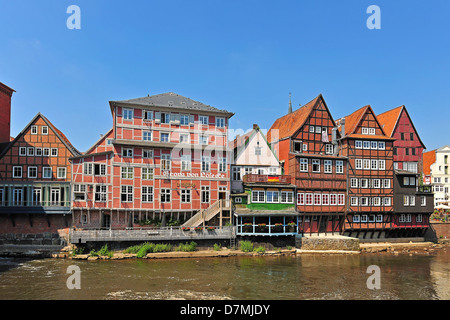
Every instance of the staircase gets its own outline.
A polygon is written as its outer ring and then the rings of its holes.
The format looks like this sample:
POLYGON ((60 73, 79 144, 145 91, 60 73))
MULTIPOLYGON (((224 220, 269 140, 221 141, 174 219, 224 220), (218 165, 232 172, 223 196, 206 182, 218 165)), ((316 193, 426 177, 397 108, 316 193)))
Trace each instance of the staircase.
POLYGON ((199 226, 205 222, 209 221, 224 210, 230 210, 230 200, 219 199, 206 209, 202 209, 198 212, 182 225, 184 227, 195 227, 199 226))

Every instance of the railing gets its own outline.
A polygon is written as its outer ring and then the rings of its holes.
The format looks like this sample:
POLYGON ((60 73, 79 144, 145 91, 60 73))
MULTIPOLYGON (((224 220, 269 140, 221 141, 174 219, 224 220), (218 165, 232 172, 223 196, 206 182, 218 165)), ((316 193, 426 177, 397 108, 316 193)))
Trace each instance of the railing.
POLYGON ((418 192, 421 193, 432 193, 432 187, 430 186, 419 186, 418 188, 418 192))
POLYGON ((194 228, 184 227, 148 228, 128 229, 115 230, 99 229, 91 230, 87 229, 79 230, 70 230, 69 237, 71 243, 101 242, 112 241, 152 241, 186 240, 219 239, 231 239, 236 237, 235 227, 231 226, 227 226, 225 227, 209 227, 205 228, 201 227, 194 228))
POLYGON ((255 183, 259 182, 266 183, 275 183, 290 184, 291 182, 291 176, 287 175, 266 175, 252 174, 248 174, 243 176, 243 182, 246 183, 255 183))
POLYGON ((182 225, 185 226, 192 226, 194 227, 200 225, 203 220, 208 221, 210 220, 222 210, 225 209, 225 210, 229 210, 231 201, 229 200, 221 199, 219 200, 218 200, 205 210, 201 210, 182 225))

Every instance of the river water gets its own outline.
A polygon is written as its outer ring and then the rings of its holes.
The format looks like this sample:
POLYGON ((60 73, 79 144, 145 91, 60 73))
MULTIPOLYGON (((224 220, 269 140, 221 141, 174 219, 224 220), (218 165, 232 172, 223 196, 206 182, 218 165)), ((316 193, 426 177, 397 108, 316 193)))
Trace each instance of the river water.
POLYGON ((397 254, 325 255, 308 255, 265 257, 240 257, 161 260, 111 260, 87 261, 50 259, 30 260, 7 258, 0 258, 0 300, 46 300, 131 300, 140 299, 237 300, 303 300, 324 299, 328 300, 353 299, 396 299, 407 300, 450 299, 450 247, 430 254, 397 254), (367 281, 371 274, 367 273, 367 268, 373 264, 380 268, 380 289, 368 289, 367 281), (80 289, 68 290, 67 279, 72 275, 67 273, 67 268, 72 265, 78 266, 81 272, 79 277, 80 289))

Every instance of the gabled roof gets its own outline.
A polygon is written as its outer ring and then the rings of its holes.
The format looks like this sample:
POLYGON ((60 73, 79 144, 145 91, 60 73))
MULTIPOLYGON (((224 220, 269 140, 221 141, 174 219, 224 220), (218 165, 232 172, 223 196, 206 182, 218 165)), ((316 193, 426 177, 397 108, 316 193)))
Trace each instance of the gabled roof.
POLYGON ((1 82, 0 83, 0 90, 1 90, 5 92, 10 96, 12 96, 13 92, 17 92, 16 91, 8 86, 1 82))
POLYGON ((429 175, 431 172, 430 168, 432 164, 436 162, 436 150, 431 150, 433 151, 430 151, 423 153, 423 172, 425 175, 429 175))
POLYGON ((388 137, 393 137, 396 128, 401 115, 404 110, 415 132, 417 137, 424 148, 425 146, 420 137, 405 106, 403 105, 396 108, 387 111, 377 116, 377 117, 385 132, 388 137))
POLYGON ((267 137, 270 142, 275 142, 272 139, 272 134, 278 129, 278 140, 293 136, 303 126, 313 110, 317 103, 321 100, 325 103, 322 94, 319 94, 318 96, 300 108, 277 119, 273 124, 267 133, 267 137))
POLYGON ((153 107, 163 107, 168 108, 210 112, 223 114, 230 117, 235 114, 225 110, 221 110, 206 104, 202 103, 172 92, 165 93, 156 95, 133 99, 117 101, 110 101, 111 108, 115 104, 124 104, 140 106, 153 107))
POLYGON ((229 147, 233 149, 234 153, 234 158, 235 160, 240 156, 252 139, 256 136, 258 132, 260 133, 267 146, 274 156, 277 161, 279 162, 279 160, 277 156, 273 150, 268 142, 266 137, 260 129, 259 125, 254 125, 253 129, 247 133, 242 136, 237 137, 231 142, 231 146, 229 143, 229 147))
MULTIPOLYGON (((350 137, 348 136, 360 137, 361 135, 355 133, 361 122, 364 115, 368 113, 372 113, 377 123, 383 134, 381 135, 370 135, 370 138, 384 138, 388 137, 385 132, 383 128, 377 118, 370 105, 366 105, 347 116, 339 119, 336 122, 340 125, 341 129, 341 135, 343 136, 350 137), (342 132, 342 120, 345 119, 345 132, 342 132)), ((365 137, 367 136, 362 136, 365 137)))
POLYGON ((106 134, 102 135, 101 136, 87 151, 82 154, 84 154, 88 155, 92 150, 100 144, 103 140, 107 138, 107 137, 113 130, 113 128, 109 129, 106 134))
POLYGON ((44 116, 39 112, 25 127, 15 138, 14 140, 10 142, 6 148, 4 149, 0 155, 0 158, 15 144, 17 140, 21 137, 29 130, 31 126, 38 118, 42 118, 47 125, 55 134, 68 149, 74 156, 80 155, 81 153, 74 147, 63 133, 58 129, 44 116))

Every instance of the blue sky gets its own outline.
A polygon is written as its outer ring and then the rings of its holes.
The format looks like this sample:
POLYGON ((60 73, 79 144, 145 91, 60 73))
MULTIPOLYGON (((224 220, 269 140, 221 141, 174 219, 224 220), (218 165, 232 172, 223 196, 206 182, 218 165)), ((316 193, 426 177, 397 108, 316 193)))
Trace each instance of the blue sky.
POLYGON ((17 135, 38 111, 42 113, 64 132, 79 151, 86 151, 104 133, 112 127, 112 121, 108 101, 134 98, 166 92, 175 92, 210 105, 235 112, 230 124, 232 129, 246 131, 255 123, 266 129, 288 110, 289 91, 295 109, 322 93, 335 120, 369 103, 377 114, 402 105, 406 106, 425 145, 430 150, 449 144, 450 96, 450 0, 420 1, 371 1, 357 0, 327 1, 266 1, 262 0, 190 1, 22 0, 12 1, 0 0, 0 26, 2 33, 0 44, 0 81, 15 89, 12 108, 12 135, 17 135), (66 27, 67 7, 74 4, 81 8, 81 30, 70 30, 66 27), (381 30, 371 30, 366 27, 367 8, 374 4, 381 8, 381 30))

